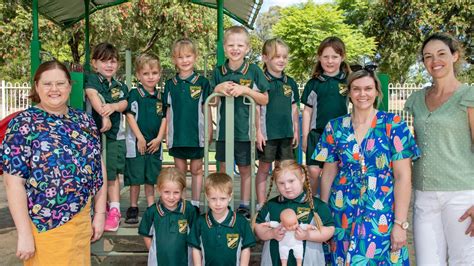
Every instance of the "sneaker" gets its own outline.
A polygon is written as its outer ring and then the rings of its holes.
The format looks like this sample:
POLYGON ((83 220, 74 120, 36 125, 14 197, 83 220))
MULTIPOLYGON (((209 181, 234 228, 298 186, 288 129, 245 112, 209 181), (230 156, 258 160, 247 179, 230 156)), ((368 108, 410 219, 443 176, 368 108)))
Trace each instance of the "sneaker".
POLYGON ((250 209, 248 207, 240 206, 238 207, 240 208, 237 208, 236 212, 242 215, 247 219, 249 220, 251 218, 250 209))
POLYGON ((111 208, 108 213, 105 223, 105 226, 104 231, 113 232, 117 231, 119 227, 121 215, 119 210, 116 208, 111 208))
POLYGON ((137 224, 139 220, 138 221, 139 208, 137 207, 130 207, 127 209, 125 223, 130 224, 137 224))

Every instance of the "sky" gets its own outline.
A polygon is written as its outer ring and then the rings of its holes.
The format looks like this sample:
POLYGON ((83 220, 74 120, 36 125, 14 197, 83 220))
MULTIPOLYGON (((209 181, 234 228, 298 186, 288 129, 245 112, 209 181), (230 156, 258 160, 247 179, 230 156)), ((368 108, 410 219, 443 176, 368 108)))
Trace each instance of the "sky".
MULTIPOLYGON (((262 8, 260 11, 260 13, 266 12, 269 8, 271 6, 279 6, 284 7, 299 3, 305 2, 308 0, 263 0, 263 3, 262 8)), ((333 0, 312 0, 316 3, 324 3, 333 2, 333 0)))

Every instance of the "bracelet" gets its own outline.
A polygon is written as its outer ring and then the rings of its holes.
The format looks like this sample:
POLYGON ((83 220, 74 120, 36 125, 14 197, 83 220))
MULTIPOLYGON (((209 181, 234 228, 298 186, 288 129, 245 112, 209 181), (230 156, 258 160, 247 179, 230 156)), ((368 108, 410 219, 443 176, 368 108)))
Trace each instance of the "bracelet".
POLYGON ((106 214, 106 212, 94 212, 94 215, 99 214, 106 214))

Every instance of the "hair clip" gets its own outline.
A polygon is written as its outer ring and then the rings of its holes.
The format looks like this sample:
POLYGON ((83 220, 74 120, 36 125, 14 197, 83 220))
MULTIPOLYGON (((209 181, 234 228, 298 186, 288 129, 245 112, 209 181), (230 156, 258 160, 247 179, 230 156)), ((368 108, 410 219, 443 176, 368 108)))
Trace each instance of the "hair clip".
POLYGON ((378 66, 374 64, 371 64, 363 66, 358 64, 354 65, 351 65, 350 68, 353 72, 360 71, 360 70, 364 70, 371 73, 374 73, 378 66))

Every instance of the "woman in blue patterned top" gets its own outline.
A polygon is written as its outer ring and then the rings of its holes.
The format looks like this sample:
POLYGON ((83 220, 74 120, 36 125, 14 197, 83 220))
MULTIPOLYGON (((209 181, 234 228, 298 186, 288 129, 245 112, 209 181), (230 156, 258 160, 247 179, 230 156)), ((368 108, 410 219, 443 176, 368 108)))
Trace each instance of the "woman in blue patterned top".
POLYGON ((49 61, 40 65, 34 77, 34 83, 30 99, 38 104, 18 114, 10 123, 0 150, 9 207, 18 232, 17 257, 24 261, 26 265, 51 265, 59 263, 63 265, 90 265, 90 242, 99 239, 103 232, 105 216, 105 197, 100 150, 99 132, 92 118, 84 112, 68 107, 67 103, 71 90, 71 78, 65 66, 57 61, 49 61), (95 216, 91 222, 90 211, 93 201, 95 216))

